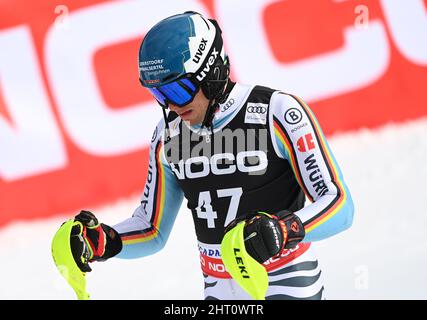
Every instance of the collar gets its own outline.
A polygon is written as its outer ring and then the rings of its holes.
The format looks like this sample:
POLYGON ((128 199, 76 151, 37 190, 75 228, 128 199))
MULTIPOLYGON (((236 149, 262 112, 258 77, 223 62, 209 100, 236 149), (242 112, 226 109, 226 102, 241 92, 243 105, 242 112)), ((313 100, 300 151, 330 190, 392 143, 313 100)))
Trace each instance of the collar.
MULTIPOLYGON (((220 130, 233 119, 235 114, 240 110, 247 98, 253 87, 253 86, 238 84, 240 83, 235 83, 226 100, 224 103, 220 104, 215 113, 214 118, 212 122, 213 132, 220 130)), ((190 128, 193 132, 197 132, 202 135, 208 134, 212 133, 210 129, 209 130, 205 128, 201 129, 201 124, 190 126, 190 128)))

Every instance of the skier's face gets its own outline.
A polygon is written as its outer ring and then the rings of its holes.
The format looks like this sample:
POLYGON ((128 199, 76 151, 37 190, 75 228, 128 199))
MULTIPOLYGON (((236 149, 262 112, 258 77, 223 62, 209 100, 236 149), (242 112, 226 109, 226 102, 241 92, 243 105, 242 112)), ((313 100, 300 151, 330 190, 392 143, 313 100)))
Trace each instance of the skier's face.
POLYGON ((168 105, 170 109, 178 114, 184 121, 188 121, 190 125, 201 124, 205 116, 208 107, 209 101, 205 96, 201 90, 199 90, 191 103, 188 104, 183 107, 179 107, 175 105, 171 104, 168 105))

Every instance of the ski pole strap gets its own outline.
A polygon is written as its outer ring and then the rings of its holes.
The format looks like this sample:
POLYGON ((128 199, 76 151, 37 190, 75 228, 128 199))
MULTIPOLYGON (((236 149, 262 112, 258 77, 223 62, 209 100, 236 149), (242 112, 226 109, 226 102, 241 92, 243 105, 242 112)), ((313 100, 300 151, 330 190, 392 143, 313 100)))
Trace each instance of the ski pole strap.
POLYGON ((268 275, 265 267, 250 256, 245 249, 244 236, 243 237, 245 221, 241 221, 226 233, 221 243, 221 256, 225 267, 232 277, 250 296, 256 300, 265 300, 266 292, 268 288, 268 275))

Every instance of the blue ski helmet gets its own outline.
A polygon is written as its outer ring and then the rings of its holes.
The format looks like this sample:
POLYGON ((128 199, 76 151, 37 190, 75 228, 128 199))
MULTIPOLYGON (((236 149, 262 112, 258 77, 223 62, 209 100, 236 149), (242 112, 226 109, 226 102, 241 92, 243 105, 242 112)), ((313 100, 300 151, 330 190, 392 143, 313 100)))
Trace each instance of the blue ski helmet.
POLYGON ((183 106, 191 102, 200 88, 208 99, 216 100, 220 98, 229 75, 229 63, 224 51, 221 30, 215 20, 206 18, 195 12, 184 12, 164 19, 151 28, 144 38, 139 51, 139 72, 141 85, 148 89, 162 106, 167 107, 169 102, 179 106, 183 106))

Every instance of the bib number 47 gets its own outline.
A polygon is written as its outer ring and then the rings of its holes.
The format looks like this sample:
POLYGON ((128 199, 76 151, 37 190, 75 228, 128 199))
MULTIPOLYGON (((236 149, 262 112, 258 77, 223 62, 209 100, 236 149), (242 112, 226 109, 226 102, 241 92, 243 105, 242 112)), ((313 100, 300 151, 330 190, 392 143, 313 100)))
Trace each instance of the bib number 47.
MULTIPOLYGON (((199 195, 198 202, 198 206, 196 209, 197 217, 201 219, 207 219, 207 228, 215 228, 215 221, 218 217, 217 212, 213 210, 211 197, 210 191, 202 191, 199 195)), ((224 225, 225 226, 233 220, 235 219, 239 205, 240 199, 243 192, 242 187, 237 188, 219 189, 216 191, 219 198, 226 197, 230 197, 230 202, 226 216, 225 220, 224 225)))

